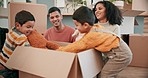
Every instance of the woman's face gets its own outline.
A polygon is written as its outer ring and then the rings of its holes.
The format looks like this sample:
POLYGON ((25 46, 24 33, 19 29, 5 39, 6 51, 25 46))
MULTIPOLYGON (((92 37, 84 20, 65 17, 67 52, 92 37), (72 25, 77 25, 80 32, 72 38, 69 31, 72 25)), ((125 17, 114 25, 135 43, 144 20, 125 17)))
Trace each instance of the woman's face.
POLYGON ((98 3, 100 4, 97 4, 95 10, 95 14, 97 18, 99 21, 100 22, 107 22, 106 13, 106 9, 102 3, 98 3))

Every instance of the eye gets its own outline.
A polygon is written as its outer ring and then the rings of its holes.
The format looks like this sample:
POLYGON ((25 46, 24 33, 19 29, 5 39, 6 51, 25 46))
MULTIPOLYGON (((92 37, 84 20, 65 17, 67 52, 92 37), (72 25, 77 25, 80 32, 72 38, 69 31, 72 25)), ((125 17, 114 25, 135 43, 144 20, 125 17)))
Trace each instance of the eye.
POLYGON ((50 17, 50 19, 53 19, 55 17, 50 17))
POLYGON ((98 10, 101 10, 103 8, 99 7, 98 10))
POLYGON ((78 27, 77 23, 75 26, 78 27))
POLYGON ((56 18, 59 18, 59 15, 56 15, 56 18))
POLYGON ((27 28, 33 28, 33 26, 27 26, 27 28))

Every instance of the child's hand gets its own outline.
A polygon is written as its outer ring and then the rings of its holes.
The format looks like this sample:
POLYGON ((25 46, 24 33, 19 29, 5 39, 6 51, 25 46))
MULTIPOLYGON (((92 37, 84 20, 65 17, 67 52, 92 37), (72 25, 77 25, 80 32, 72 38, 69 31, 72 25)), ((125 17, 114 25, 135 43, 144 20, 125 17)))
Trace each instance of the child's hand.
POLYGON ((63 47, 59 47, 59 48, 55 50, 59 51, 62 51, 63 49, 63 47))
POLYGON ((78 36, 79 35, 79 31, 78 30, 74 30, 76 31, 72 34, 72 37, 78 36))

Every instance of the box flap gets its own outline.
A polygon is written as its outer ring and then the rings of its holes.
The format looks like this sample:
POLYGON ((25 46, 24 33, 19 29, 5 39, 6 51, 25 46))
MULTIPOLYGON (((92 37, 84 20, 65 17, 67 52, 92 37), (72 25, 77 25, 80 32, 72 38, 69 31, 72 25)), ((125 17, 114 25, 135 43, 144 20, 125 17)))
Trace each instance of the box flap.
POLYGON ((124 9, 120 9, 122 13, 123 16, 129 16, 134 17, 139 15, 145 11, 132 10, 124 9))
POLYGON ((88 50, 78 53, 78 57, 79 61, 82 74, 83 78, 92 78, 98 74, 101 70, 103 66, 103 61, 102 60, 101 53, 93 49, 89 49, 91 50, 88 50))
POLYGON ((83 78, 82 75, 80 65, 78 60, 78 56, 76 56, 72 65, 68 78, 83 78))
POLYGON ((19 71, 19 78, 44 78, 42 77, 28 73, 21 71, 19 71))
POLYGON ((24 47, 20 46, 22 47, 17 47, 14 52, 11 56, 9 60, 7 61, 6 65, 13 68, 14 69, 20 70, 24 72, 25 72, 39 76, 49 78, 67 78, 70 71, 70 69, 72 65, 73 61, 75 57, 75 53, 60 52, 58 51, 43 49, 28 47, 24 47))

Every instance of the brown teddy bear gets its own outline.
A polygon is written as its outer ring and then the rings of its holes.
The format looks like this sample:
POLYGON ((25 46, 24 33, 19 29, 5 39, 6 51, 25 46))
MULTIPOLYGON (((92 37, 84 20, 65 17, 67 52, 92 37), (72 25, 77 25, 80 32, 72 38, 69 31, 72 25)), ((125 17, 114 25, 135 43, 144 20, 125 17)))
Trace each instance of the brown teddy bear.
POLYGON ((28 41, 32 47, 41 48, 46 48, 55 50, 59 48, 61 46, 51 41, 46 40, 42 35, 35 30, 33 30, 27 37, 28 41))

